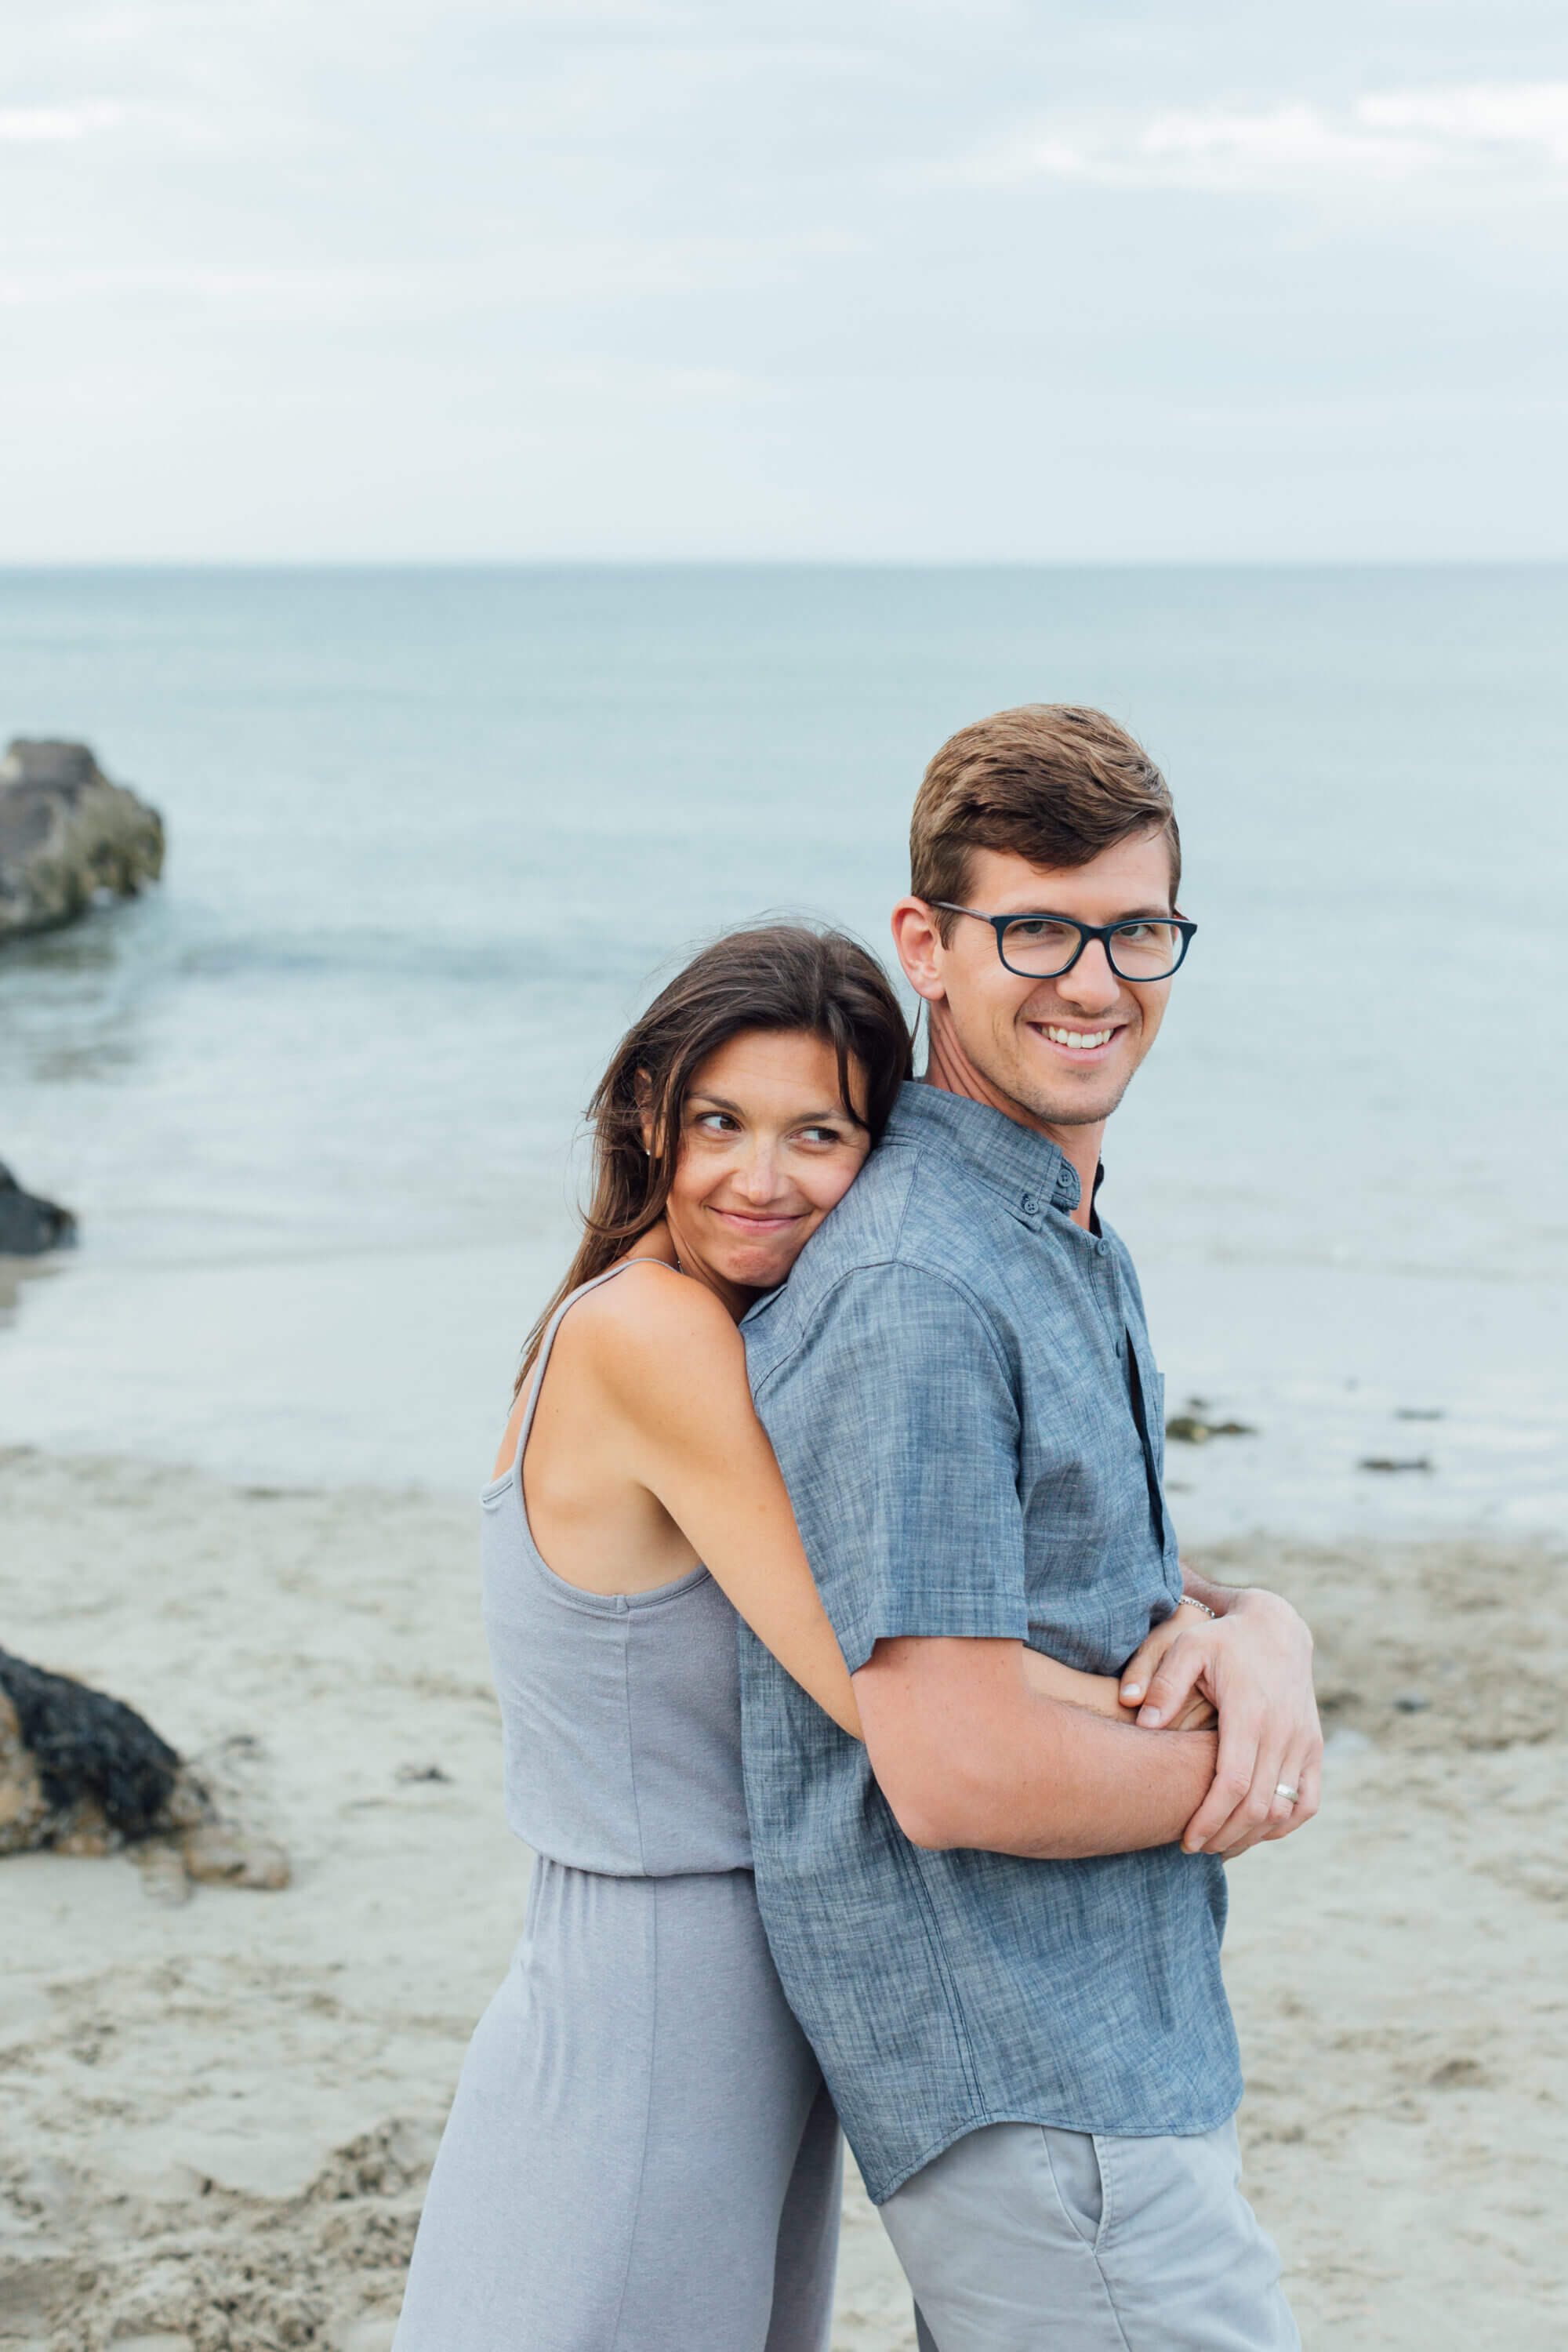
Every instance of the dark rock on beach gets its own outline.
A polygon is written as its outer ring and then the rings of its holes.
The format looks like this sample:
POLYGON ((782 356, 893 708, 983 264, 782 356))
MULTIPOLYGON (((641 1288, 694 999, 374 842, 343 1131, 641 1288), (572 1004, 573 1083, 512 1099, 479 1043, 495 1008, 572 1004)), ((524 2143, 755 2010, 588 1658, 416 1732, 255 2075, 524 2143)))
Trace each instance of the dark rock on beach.
POLYGON ((0 1163, 0 1256, 27 1256, 39 1255, 52 1248, 73 1245, 77 1237, 76 1220, 69 1211, 44 1198, 25 1192, 5 1163, 0 1163))
POLYGON ((144 1719, 123 1702, 0 1650, 0 1855, 45 1849, 79 1856, 105 1854, 129 1845, 139 1849, 148 1891, 167 1899, 184 1899, 186 1879, 205 1879, 250 1886, 280 1887, 289 1885, 289 1867, 281 1849, 224 1816, 206 1784, 144 1719))
POLYGON ((16 739, 0 762, 0 938, 58 928, 84 913, 101 893, 130 897, 161 875, 164 852, 163 826, 158 812, 105 776, 88 745, 65 741, 16 739))
POLYGON ((1165 1433, 1168 1439, 1185 1444, 1204 1444, 1215 1437, 1248 1436, 1258 1433, 1254 1426, 1237 1421, 1210 1422, 1194 1413, 1173 1414, 1165 1423, 1165 1433))
POLYGON ((59 1812, 85 1799, 98 1805, 108 1826, 126 1838, 145 1835, 158 1823, 170 1798, 180 1762, 179 1755, 136 1713, 121 1702, 0 1651, 0 1686, 11 1706, 20 1741, 31 1758, 44 1801, 59 1812))

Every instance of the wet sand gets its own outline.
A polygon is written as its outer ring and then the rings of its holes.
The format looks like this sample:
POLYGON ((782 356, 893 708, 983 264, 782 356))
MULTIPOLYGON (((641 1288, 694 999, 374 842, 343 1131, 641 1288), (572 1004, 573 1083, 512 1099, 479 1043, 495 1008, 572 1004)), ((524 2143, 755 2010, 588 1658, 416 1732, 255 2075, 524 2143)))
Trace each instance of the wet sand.
MULTIPOLYGON (((294 1885, 278 1895, 205 1887, 174 1909, 149 1899, 128 1862, 28 1855, 0 1862, 0 2344, 44 2352, 385 2351, 430 2155, 471 2024, 501 1974, 520 1922, 528 1861, 500 1822, 497 1723, 479 1619, 474 1514, 420 1496, 229 1486, 200 1475, 20 1452, 0 1456, 0 1643, 117 1692, 192 1753, 241 1735, 246 1804, 292 1852, 294 1885)), ((1274 1583, 1307 1608, 1318 1632, 1331 1752, 1325 1814, 1307 1833, 1236 1866, 1227 1966, 1250 2085, 1243 2118, 1249 2191, 1279 2241, 1309 2347, 1501 2352, 1568 2328, 1561 2159, 1568 2077, 1565 1927, 1563 1559, 1534 1544, 1364 1542, 1312 1549, 1258 1538, 1204 1556, 1213 1573, 1274 1583)), ((907 2295, 874 2216, 852 2190, 841 2264, 837 2352, 888 2352, 912 2344, 907 2295)))

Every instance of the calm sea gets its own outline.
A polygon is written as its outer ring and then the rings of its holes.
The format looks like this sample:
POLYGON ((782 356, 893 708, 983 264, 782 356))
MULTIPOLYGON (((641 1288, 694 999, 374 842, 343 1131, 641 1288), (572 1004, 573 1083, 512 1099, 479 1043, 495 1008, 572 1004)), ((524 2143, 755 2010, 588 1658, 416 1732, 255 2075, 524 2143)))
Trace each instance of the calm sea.
POLYGON ((80 1213, 81 1250, 22 1285, 0 1338, 0 1439, 201 1463, 261 1481, 370 1478, 460 1489, 487 1470, 516 1347, 566 1244, 577 1116, 603 1057, 655 974, 713 929, 780 908, 833 918, 883 950, 912 793, 928 755, 960 723, 1026 698, 1098 702, 1142 734, 1173 782, 1186 845, 1185 907, 1202 927, 1159 1045, 1110 1132, 1105 1205, 1138 1255, 1173 1404, 1198 1393, 1260 1434, 1172 1453, 1189 1528, 1559 1523, 1565 1501, 1568 1106, 1559 969, 1568 881, 1568 570, 942 570, 680 568, 0 573, 0 732, 77 736, 164 812, 172 848, 163 887, 58 936, 0 951, 0 1158, 80 1213), (1427 1470, 1362 1471, 1363 1456, 1429 1461, 1427 1470))

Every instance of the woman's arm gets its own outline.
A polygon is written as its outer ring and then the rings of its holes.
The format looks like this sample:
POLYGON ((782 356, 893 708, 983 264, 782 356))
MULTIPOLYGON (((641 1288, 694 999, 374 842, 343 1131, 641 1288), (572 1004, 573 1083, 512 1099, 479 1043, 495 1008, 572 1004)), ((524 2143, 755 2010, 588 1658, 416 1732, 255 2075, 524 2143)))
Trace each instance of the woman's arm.
MULTIPOLYGON (((776 1458, 752 1405, 742 1339, 722 1305, 700 1286, 690 1282, 644 1287, 636 1312, 603 1317, 593 1350, 594 1372, 623 1429, 628 1468, 662 1503, 741 1616, 807 1694, 852 1738, 862 1738, 858 1710, 841 1652, 811 1574, 776 1458)), ((1117 1676, 1089 1675, 1025 1648, 1025 1679, 1036 1693, 1129 1724, 1137 1713, 1122 1705, 1117 1676)), ((1169 1727, 1201 1728, 1214 1721, 1214 1709, 1194 1692, 1169 1727)))
POLYGON ((851 1737, 861 1738, 859 1716, 841 1652, 812 1577, 773 1451, 752 1408, 741 1335, 720 1302, 694 1281, 645 1289, 637 1317, 622 1316, 595 1350, 595 1371, 623 1430, 628 1469, 664 1506, 745 1622, 813 1699, 851 1737))
MULTIPOLYGON (((1125 1680, 1072 1669, 1046 1654, 1026 1648, 1024 1663, 1026 1684, 1038 1695, 1055 1698, 1123 1723, 1135 1723, 1140 1701, 1124 1697, 1125 1680)), ((1202 1692, 1194 1689, 1174 1712, 1169 1728, 1183 1730, 1213 1728, 1218 1713, 1202 1692)), ((1181 1629, 1175 1625, 1162 1641, 1151 1636, 1138 1654, 1150 1673, 1181 1629)))
POLYGON ((1096 1675, 1068 1667, 1052 1657, 1026 1646, 1023 1660, 1026 1682, 1033 1692, 1123 1722, 1132 1722, 1136 1710, 1128 1710, 1121 1702, 1119 1679, 1112 1675, 1096 1675))

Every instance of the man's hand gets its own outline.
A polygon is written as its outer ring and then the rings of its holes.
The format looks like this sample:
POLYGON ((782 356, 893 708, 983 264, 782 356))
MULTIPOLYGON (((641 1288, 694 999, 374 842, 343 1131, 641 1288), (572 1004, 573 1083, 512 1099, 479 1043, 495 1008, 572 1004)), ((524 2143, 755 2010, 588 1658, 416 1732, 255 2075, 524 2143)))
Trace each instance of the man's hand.
MULTIPOLYGON (((1162 1728, 1174 1725, 1194 1688, 1208 1697, 1219 1712, 1219 1749, 1215 1781, 1183 1834, 1183 1848, 1233 1858, 1260 1841, 1283 1838, 1312 1818, 1319 1807, 1322 1741, 1311 1679, 1311 1636, 1304 1622, 1289 1603, 1264 1591, 1223 1591, 1224 1613, 1212 1621, 1190 1610, 1151 1675, 1137 1720, 1144 1727, 1162 1728), (1294 1804, 1274 1793, 1279 1784, 1300 1790, 1294 1804)), ((1123 1674, 1123 1693, 1148 1670, 1142 1648, 1123 1674)))

